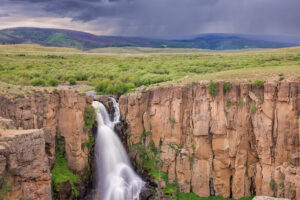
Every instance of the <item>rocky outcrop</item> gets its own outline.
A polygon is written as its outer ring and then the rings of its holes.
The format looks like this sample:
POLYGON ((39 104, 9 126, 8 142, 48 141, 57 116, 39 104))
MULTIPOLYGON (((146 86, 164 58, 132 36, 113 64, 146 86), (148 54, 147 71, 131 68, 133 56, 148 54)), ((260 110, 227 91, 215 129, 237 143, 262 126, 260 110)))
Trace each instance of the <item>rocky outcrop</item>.
POLYGON ((290 199, 282 198, 277 198, 265 196, 257 196, 252 199, 254 200, 288 200, 290 199))
MULTIPOLYGON (((89 181, 88 167, 89 163, 89 149, 83 145, 90 139, 87 130, 84 130, 84 116, 85 108, 92 104, 92 99, 83 94, 70 90, 60 90, 48 91, 46 90, 42 92, 36 91, 33 96, 28 96, 20 98, 16 98, 8 95, 0 95, 0 116, 11 119, 14 125, 18 129, 40 129, 44 132, 43 136, 45 139, 45 150, 49 161, 50 169, 54 167, 55 160, 56 138, 62 139, 64 141, 64 155, 66 158, 68 167, 73 173, 81 175, 82 186, 79 184, 79 195, 82 196, 87 190, 88 184, 85 182, 89 181)), ((0 122, 0 128, 2 126, 0 122)))
POLYGON ((82 144, 89 139, 87 131, 83 131, 84 123, 84 111, 87 106, 91 104, 92 100, 84 95, 74 91, 68 90, 62 90, 49 92, 45 90, 43 93, 38 93, 34 96, 23 98, 14 98, 10 96, 0 96, 0 116, 11 119, 17 128, 21 127, 23 129, 41 129, 45 132, 46 148, 46 152, 49 158, 51 167, 53 168, 55 152, 55 136, 64 137, 66 143, 65 147, 66 151, 66 155, 70 169, 75 172, 82 172, 87 168, 88 162, 88 151, 82 148, 82 144))
POLYGON ((8 119, 0 117, 0 129, 13 129, 14 128, 14 124, 12 120, 10 119, 8 119))
POLYGON ((1 130, 0 143, 0 189, 1 187, 0 199, 19 199, 34 200, 38 199, 49 200, 51 199, 51 177, 48 163, 48 159, 45 152, 45 145, 44 134, 42 130, 1 130))
POLYGON ((255 87, 250 84, 231 85, 231 90, 224 92, 222 82, 215 90, 219 91, 216 96, 211 96, 207 85, 198 83, 151 89, 123 96, 119 100, 122 117, 129 124, 130 139, 129 143, 134 144, 138 143, 144 131, 148 131, 151 126, 151 134, 146 136, 148 141, 152 139, 157 147, 160 147, 162 152, 160 156, 163 162, 162 170, 168 172, 169 183, 177 180, 181 192, 193 192, 202 197, 207 197, 211 195, 219 195, 225 197, 232 197, 236 199, 252 195, 259 195, 283 197, 291 199, 300 199, 300 167, 299 163, 300 141, 300 82, 284 82, 280 83, 265 83, 264 85, 255 87))

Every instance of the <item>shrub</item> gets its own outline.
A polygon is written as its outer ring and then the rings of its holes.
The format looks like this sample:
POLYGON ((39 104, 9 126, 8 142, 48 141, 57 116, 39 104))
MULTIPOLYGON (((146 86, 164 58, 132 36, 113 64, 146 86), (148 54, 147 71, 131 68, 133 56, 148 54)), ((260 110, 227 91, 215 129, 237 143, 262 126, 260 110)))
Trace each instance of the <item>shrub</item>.
POLYGON ((152 139, 149 143, 149 147, 152 153, 155 155, 158 153, 158 150, 155 145, 153 140, 152 139))
POLYGON ((56 79, 52 79, 54 78, 48 80, 48 85, 53 86, 54 87, 58 85, 59 81, 56 79))
POLYGON ((8 197, 9 193, 13 188, 13 184, 11 184, 8 177, 6 176, 2 177, 0 178, 2 178, 2 182, 0 192, 0 199, 5 199, 3 200, 8 199, 6 200, 10 199, 8 197))
POLYGON ((96 90, 98 94, 123 94, 127 92, 131 89, 135 87, 136 86, 132 83, 131 83, 117 82, 119 83, 112 82, 109 80, 103 80, 96 85, 95 90, 96 90))
POLYGON ((252 113, 252 114, 256 112, 256 108, 257 109, 255 104, 252 104, 250 108, 250 113, 252 113))
POLYGON ((55 140, 56 147, 55 148, 55 163, 54 167, 51 171, 52 176, 51 183, 53 194, 56 195, 60 190, 63 183, 68 182, 71 184, 72 192, 75 197, 77 197, 79 193, 77 188, 75 184, 81 181, 79 175, 75 174, 71 171, 70 170, 67 165, 67 160, 65 157, 65 142, 63 138, 60 138, 56 137, 55 140))
POLYGON ((285 178, 285 174, 283 173, 281 173, 280 177, 283 181, 285 178))
POLYGON ((230 99, 228 98, 226 101, 226 106, 228 107, 232 106, 232 103, 230 99))
POLYGON ((95 112, 94 108, 91 106, 89 106, 85 108, 84 113, 84 119, 85 123, 84 126, 84 130, 88 130, 92 128, 94 124, 96 115, 95 112))
POLYGON ((45 86, 46 85, 45 80, 44 80, 41 78, 35 78, 31 80, 30 83, 31 85, 36 86, 45 86))
POLYGON ((172 119, 170 120, 171 126, 173 129, 175 124, 175 119, 172 119))
POLYGON ((194 144, 192 144, 192 149, 194 152, 196 148, 194 144))
POLYGON ((229 82, 224 82, 223 85, 223 89, 224 93, 228 92, 231 88, 231 86, 229 82))
POLYGON ((284 183, 283 182, 279 184, 280 189, 284 189, 284 183))
POLYGON ((217 95, 219 91, 219 86, 218 88, 219 84, 212 81, 210 81, 210 83, 208 87, 209 91, 209 94, 214 97, 217 96, 217 95))
POLYGON ((270 187, 273 192, 275 189, 275 185, 276 183, 274 179, 272 178, 270 182, 270 187))
POLYGON ((102 81, 101 81, 96 85, 95 90, 100 94, 104 94, 108 86, 109 82, 108 80, 104 80, 102 81))
POLYGON ((244 103, 243 99, 239 99, 238 104, 239 106, 243 106, 244 104, 244 103))
POLYGON ((284 77, 282 76, 280 76, 279 81, 285 80, 284 79, 284 77))
POLYGON ((87 74, 83 73, 77 73, 75 76, 76 80, 81 81, 87 81, 89 77, 88 76, 87 74))
POLYGON ((56 155, 55 164, 53 170, 51 171, 52 177, 52 185, 54 192, 59 192, 63 183, 69 181, 71 185, 73 195, 77 197, 78 195, 78 191, 75 185, 76 182, 77 184, 80 180, 80 178, 78 175, 74 174, 69 170, 67 166, 67 162, 66 158, 62 155, 56 155))
POLYGON ((252 85, 257 88, 262 88, 264 84, 262 80, 255 80, 253 84, 252 85))
POLYGON ((74 78, 69 78, 68 81, 70 85, 75 85, 76 83, 76 79, 74 78))

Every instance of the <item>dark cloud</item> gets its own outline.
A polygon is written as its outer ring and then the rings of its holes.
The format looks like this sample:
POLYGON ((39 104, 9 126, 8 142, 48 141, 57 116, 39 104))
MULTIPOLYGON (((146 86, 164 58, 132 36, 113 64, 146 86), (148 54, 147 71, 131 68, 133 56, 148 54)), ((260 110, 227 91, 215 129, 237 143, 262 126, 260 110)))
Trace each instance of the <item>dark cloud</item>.
POLYGON ((6 6, 12 9, 15 5, 17 11, 25 16, 37 17, 46 16, 67 17, 73 20, 88 24, 93 27, 93 31, 105 32, 105 30, 111 30, 108 32, 117 35, 160 36, 180 36, 211 32, 261 34, 284 35, 300 35, 300 0, 4 0, 6 6), (34 9, 30 8, 34 5, 34 9))
POLYGON ((0 17, 7 17, 11 15, 8 14, 0 14, 0 17))

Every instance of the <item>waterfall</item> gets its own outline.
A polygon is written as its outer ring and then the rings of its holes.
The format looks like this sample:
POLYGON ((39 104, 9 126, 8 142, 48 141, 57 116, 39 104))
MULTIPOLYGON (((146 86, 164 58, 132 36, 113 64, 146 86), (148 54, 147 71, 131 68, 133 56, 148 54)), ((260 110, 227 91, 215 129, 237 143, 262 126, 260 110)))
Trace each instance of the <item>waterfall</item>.
POLYGON ((144 183, 138 175, 134 171, 131 166, 129 159, 125 150, 119 138, 113 129, 116 124, 119 123, 120 117, 120 113, 119 106, 115 99, 111 98, 114 108, 114 118, 115 119, 111 120, 107 111, 104 105, 98 101, 94 101, 92 105, 94 107, 96 114, 96 118, 98 125, 97 133, 95 143, 95 150, 96 170, 97 178, 96 176, 97 188, 100 193, 99 197, 95 197, 98 199, 105 200, 139 200, 139 195, 144 185, 144 183))

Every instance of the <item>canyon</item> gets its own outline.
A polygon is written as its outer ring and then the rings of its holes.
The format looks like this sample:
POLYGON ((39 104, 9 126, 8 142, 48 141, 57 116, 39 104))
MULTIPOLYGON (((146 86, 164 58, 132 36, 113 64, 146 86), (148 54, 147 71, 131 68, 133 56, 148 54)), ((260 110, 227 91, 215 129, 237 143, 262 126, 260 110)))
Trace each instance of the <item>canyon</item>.
MULTIPOLYGON (((200 197, 219 196, 236 199, 253 195, 273 196, 299 200, 300 194, 300 82, 266 82, 261 86, 257 87, 249 83, 231 83, 230 88, 225 90, 222 82, 216 83, 215 94, 211 92, 207 82, 205 83, 190 83, 171 85, 140 90, 118 97, 122 119, 119 134, 128 151, 133 146, 139 143, 148 147, 152 141, 159 150, 159 157, 162 162, 161 171, 168 174, 168 180, 157 183, 159 189, 164 188, 166 184, 177 182, 179 192, 188 193, 192 191, 200 197)), ((61 199, 83 199, 87 193, 93 179, 88 172, 93 168, 92 149, 84 145, 91 140, 91 127, 86 128, 85 115, 86 109, 90 107, 93 100, 100 100, 109 110, 113 109, 107 97, 90 96, 71 90, 46 90, 36 93, 32 96, 18 97, 7 94, 0 94, 0 124, 2 128, 0 139, 0 183, 2 189, 8 181, 12 185, 6 195, 15 199, 20 199, 25 196, 29 199, 51 199, 51 175, 50 170, 54 169, 59 140, 63 140, 63 147, 68 169, 73 173, 82 176, 80 183, 74 184, 79 194, 74 194, 71 183, 61 185, 62 193, 68 193, 69 197, 59 193, 54 198, 61 199), (29 190, 31 195, 27 195, 29 190)), ((141 158, 135 154, 130 154, 131 160, 138 163, 141 158)))

